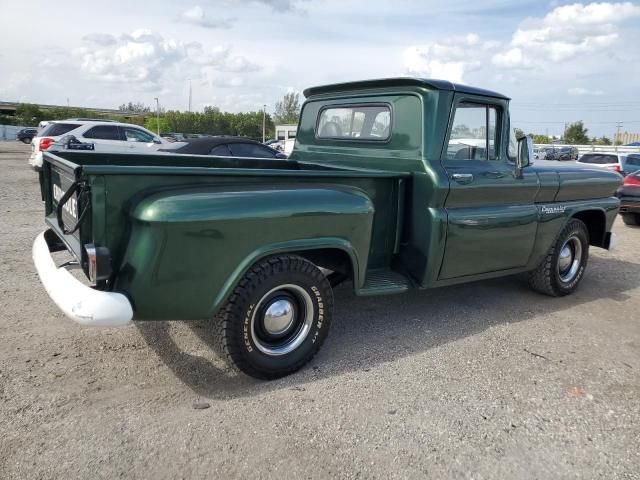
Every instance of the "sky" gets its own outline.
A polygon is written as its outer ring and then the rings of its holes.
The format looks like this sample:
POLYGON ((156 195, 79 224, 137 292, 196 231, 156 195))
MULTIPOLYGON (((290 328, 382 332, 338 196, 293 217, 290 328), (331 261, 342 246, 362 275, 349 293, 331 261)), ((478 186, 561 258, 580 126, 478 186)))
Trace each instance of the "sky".
POLYGON ((306 87, 344 81, 397 76, 412 76, 444 79, 498 91, 510 97, 513 124, 533 133, 561 134, 566 123, 583 119, 591 136, 613 136, 617 122, 622 122, 621 130, 640 133, 640 2, 569 3, 520 0, 449 1, 367 0, 141 0, 92 2, 69 0, 62 2, 0 0, 0 100, 116 109, 121 103, 140 101, 153 107, 157 96, 163 108, 187 110, 191 82, 193 111, 212 105, 228 111, 274 110, 275 103, 290 91, 300 92, 306 87))

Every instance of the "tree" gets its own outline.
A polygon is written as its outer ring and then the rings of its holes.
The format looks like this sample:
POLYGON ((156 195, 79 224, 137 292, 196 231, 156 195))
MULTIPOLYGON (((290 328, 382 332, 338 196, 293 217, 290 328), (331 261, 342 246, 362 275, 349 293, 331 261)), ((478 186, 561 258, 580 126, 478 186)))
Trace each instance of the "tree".
POLYGON ((533 143, 536 144, 551 144, 551 140, 549 136, 547 135, 537 134, 533 136, 533 143))
POLYGON ((275 107, 274 122, 282 124, 297 124, 298 122, 300 112, 299 93, 292 92, 284 95, 282 102, 277 102, 275 107))
POLYGON ((597 145, 611 145, 611 140, 605 136, 602 137, 596 140, 594 137, 594 143, 597 145))
POLYGON ((143 113, 150 112, 151 108, 142 102, 134 102, 136 103, 130 101, 126 104, 121 104, 118 108, 119 111, 124 112, 139 113, 143 113))
POLYGON ((578 121, 570 124, 565 131, 563 142, 569 144, 573 144, 580 145, 589 144, 589 138, 587 134, 588 130, 584 125, 582 121, 578 121))
POLYGON ((17 124, 25 126, 36 126, 44 119, 45 115, 40 109, 37 105, 33 104, 22 103, 22 104, 17 105, 15 115, 17 124))

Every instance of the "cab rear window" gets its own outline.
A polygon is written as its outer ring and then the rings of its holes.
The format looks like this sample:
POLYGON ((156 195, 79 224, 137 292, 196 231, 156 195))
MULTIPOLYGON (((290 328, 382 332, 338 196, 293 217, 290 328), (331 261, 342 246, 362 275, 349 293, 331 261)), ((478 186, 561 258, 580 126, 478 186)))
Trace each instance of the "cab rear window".
POLYGON ((41 137, 48 136, 57 136, 64 135, 69 132, 79 127, 81 124, 69 123, 54 123, 47 125, 44 129, 40 134, 41 137))
POLYGON ((369 105, 350 105, 326 107, 320 111, 316 129, 316 138, 362 141, 383 141, 389 139, 391 134, 391 111, 389 105, 369 105))

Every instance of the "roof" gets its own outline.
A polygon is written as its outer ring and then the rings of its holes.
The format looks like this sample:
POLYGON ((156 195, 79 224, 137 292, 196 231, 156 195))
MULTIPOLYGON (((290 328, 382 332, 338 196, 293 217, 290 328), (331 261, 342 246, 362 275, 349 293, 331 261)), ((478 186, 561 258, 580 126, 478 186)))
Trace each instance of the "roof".
POLYGON ((245 137, 223 136, 218 136, 214 137, 210 137, 190 139, 186 139, 179 143, 186 143, 186 145, 173 149, 167 149, 162 151, 169 151, 182 153, 197 154, 205 155, 210 153, 211 149, 220 144, 239 143, 261 144, 261 143, 245 137))
POLYGON ((306 97, 327 93, 366 89, 411 86, 421 87, 438 90, 451 91, 488 96, 505 99, 510 99, 499 93, 466 85, 454 83, 443 80, 408 77, 398 77, 394 78, 375 79, 332 84, 308 88, 303 92, 306 97))

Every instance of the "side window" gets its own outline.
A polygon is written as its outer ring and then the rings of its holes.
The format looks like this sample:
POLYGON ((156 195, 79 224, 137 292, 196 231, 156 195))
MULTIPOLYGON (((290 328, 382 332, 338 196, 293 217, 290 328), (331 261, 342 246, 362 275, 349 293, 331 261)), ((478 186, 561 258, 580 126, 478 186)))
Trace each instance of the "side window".
POLYGON ((209 155, 222 156, 230 156, 231 154, 230 150, 226 144, 222 144, 212 148, 212 149, 209 153, 209 155))
POLYGON ((292 139, 296 138, 297 131, 295 130, 289 130, 287 133, 287 137, 290 139, 292 139))
POLYGON ((240 143, 234 143, 229 145, 229 147, 234 157, 235 156, 241 157, 264 158, 274 158, 276 153, 267 148, 261 145, 240 143))
POLYGON ((454 160, 492 160, 497 158, 496 146, 497 124, 497 112, 495 107, 485 105, 469 103, 461 103, 456 108, 447 150, 447 158, 454 160))
POLYGON ((84 133, 83 137, 88 138, 94 139, 113 140, 121 140, 117 126, 107 125, 101 125, 93 127, 84 133))
POLYGON ((390 137, 391 121, 391 112, 388 105, 354 105, 350 106, 323 108, 320 113, 317 124, 316 134, 317 138, 338 139, 379 140, 386 140, 390 137))
POLYGON ((285 140, 285 131, 283 130, 278 130, 276 136, 277 140, 285 140))
POLYGON ((124 132, 125 140, 129 142, 136 142, 149 143, 153 142, 154 136, 146 132, 136 128, 128 127, 121 127, 124 132))

